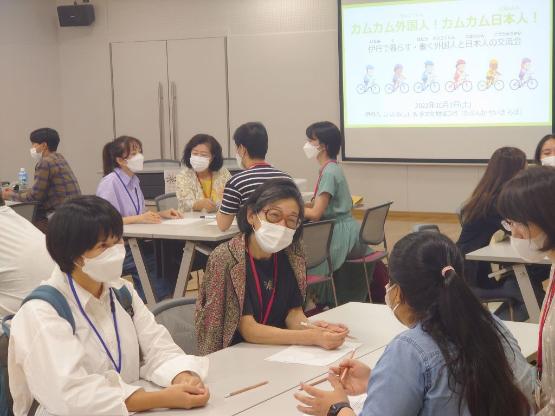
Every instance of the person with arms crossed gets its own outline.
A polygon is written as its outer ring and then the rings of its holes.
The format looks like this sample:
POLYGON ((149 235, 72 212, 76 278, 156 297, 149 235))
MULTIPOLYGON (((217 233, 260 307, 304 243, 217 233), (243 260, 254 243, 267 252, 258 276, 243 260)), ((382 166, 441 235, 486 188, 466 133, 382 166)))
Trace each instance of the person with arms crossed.
MULTIPOLYGON (((532 263, 543 260, 547 257, 551 262, 555 264, 555 212, 553 208, 555 201, 555 168, 550 166, 532 167, 520 173, 505 185, 497 201, 499 214, 504 218, 504 225, 511 233, 511 245, 521 258, 532 263)), ((555 307, 552 302, 555 294, 553 266, 548 289, 540 314, 535 398, 538 411, 537 416, 555 416, 555 307)))
POLYGON ((50 128, 43 128, 33 131, 30 135, 31 146, 30 153, 32 158, 36 161, 34 183, 32 189, 15 192, 7 188, 3 192, 3 199, 24 202, 38 202, 35 224, 41 231, 45 232, 48 224, 48 217, 52 215, 57 207, 68 199, 81 194, 78 182, 71 168, 63 155, 57 152, 60 139, 57 131, 50 128))
POLYGON ((346 326, 330 324, 322 321, 315 323, 319 328, 308 329, 304 324, 307 320, 302 308, 306 287, 306 263, 304 251, 299 240, 302 232, 303 210, 303 201, 296 185, 290 179, 273 179, 260 185, 241 208, 238 215, 238 223, 241 234, 219 246, 211 253, 196 305, 196 328, 199 351, 204 355, 243 341, 260 344, 299 345, 316 345, 328 349, 334 349, 342 345, 348 333, 346 326))
POLYGON ((121 415, 158 408, 173 408, 186 409, 205 405, 209 398, 209 391, 202 381, 207 375, 208 359, 187 355, 175 344, 167 330, 156 322, 153 316, 129 283, 120 278, 125 252, 122 241, 123 225, 121 216, 109 202, 95 196, 83 196, 74 199, 60 206, 50 222, 46 239, 47 249, 57 265, 52 277, 44 283, 54 288, 67 301, 75 322, 75 331, 66 319, 61 317, 49 303, 37 299, 26 302, 12 320, 8 360, 10 390, 14 399, 14 416, 27 416, 34 400, 39 403, 36 414, 50 416, 73 415, 121 415), (116 292, 124 286, 132 298, 132 312, 124 309, 116 292), (135 384, 141 378, 163 387, 161 391, 147 392, 135 384))
POLYGON ((408 328, 390 342, 373 370, 356 360, 344 360, 328 377, 334 391, 324 391, 304 383, 300 386, 308 395, 296 392, 295 396, 300 402, 298 409, 305 414, 321 416, 351 416, 355 414, 350 408, 347 395, 367 394, 361 416, 434 416, 438 415, 453 416, 499 415, 508 416, 529 416, 534 385, 534 371, 522 354, 516 340, 501 321, 484 308, 466 284, 462 274, 463 260, 459 250, 449 238, 441 234, 426 231, 407 235, 396 244, 390 256, 390 282, 387 289, 386 301, 396 318, 408 328), (340 375, 345 368, 349 370, 341 381, 340 375))
POLYGON ((222 203, 217 214, 217 224, 221 231, 225 231, 229 229, 242 204, 244 204, 252 192, 261 184, 268 180, 280 178, 291 180, 290 176, 267 163, 265 159, 268 148, 268 136, 265 126, 258 122, 250 122, 240 126, 235 132, 233 137, 236 147, 236 157, 238 165, 245 170, 233 176, 227 183, 224 190, 222 203))

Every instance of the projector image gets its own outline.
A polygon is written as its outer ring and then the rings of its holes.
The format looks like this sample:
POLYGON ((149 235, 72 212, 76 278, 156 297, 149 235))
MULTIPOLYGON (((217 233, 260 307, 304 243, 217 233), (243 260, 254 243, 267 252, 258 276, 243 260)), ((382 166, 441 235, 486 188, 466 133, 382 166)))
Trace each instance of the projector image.
POLYGON ((75 4, 77 5, 58 6, 57 9, 59 21, 61 27, 84 26, 88 26, 92 24, 95 19, 94 8, 92 4, 75 4))

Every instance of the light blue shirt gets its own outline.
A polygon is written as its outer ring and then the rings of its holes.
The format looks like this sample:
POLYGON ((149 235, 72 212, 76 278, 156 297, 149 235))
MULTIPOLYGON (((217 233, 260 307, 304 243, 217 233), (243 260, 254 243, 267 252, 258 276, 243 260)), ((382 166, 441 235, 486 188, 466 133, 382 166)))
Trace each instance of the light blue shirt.
MULTIPOLYGON (((398 335, 388 346, 372 372, 368 386, 368 395, 361 416, 453 416, 471 416, 463 400, 461 413, 459 410, 459 395, 452 392, 448 385, 448 373, 443 356, 436 342, 418 325, 398 335)), ((513 370, 516 383, 531 403, 534 387, 534 371, 522 354, 516 340, 505 326, 495 317, 509 344, 504 343, 506 355, 513 370)))
POLYGON ((140 181, 136 175, 130 176, 117 167, 114 171, 102 178, 97 189, 96 195, 110 202, 123 217, 133 216, 141 214, 145 212, 145 205, 144 196, 140 187, 140 181))

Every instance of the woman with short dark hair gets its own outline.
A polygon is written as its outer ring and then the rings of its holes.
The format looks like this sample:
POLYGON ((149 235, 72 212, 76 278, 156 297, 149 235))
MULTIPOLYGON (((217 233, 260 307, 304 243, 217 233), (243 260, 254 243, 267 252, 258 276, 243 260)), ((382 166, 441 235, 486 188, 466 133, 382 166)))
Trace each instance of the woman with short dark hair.
POLYGON ((466 284, 463 275, 463 259, 456 245, 446 236, 425 231, 406 235, 394 247, 390 256, 390 281, 387 288, 386 301, 396 318, 408 328, 390 342, 373 370, 356 360, 344 360, 338 368, 333 368, 329 378, 334 391, 323 391, 309 385, 300 385, 310 396, 298 393, 296 397, 301 403, 297 408, 304 413, 319 416, 350 416, 355 414, 349 407, 347 395, 368 394, 360 416, 430 416, 435 415, 456 416, 529 416, 534 383, 533 370, 520 351, 517 341, 503 323, 484 308, 466 284), (342 381, 338 376, 346 368, 350 369, 342 381))
POLYGON ((238 223, 241 234, 219 246, 211 253, 197 301, 196 320, 197 339, 200 353, 207 354, 242 341, 263 344, 287 344, 317 345, 330 350, 342 345, 348 331, 344 326, 318 322, 320 329, 307 329, 302 323, 307 320, 302 308, 306 289, 306 266, 305 255, 300 240, 304 212, 302 198, 296 185, 291 180, 273 179, 259 186, 251 195, 239 212, 238 223))
POLYGON ((14 416, 26 416, 35 399, 39 406, 36 415, 120 415, 157 408, 173 408, 186 409, 205 405, 210 395, 202 380, 207 375, 208 363, 206 359, 187 355, 175 344, 167 330, 156 322, 153 315, 143 303, 131 284, 120 278, 125 252, 122 241, 123 225, 121 216, 110 203, 96 196, 85 196, 72 199, 59 207, 49 224, 46 240, 47 248, 57 267, 46 284, 68 305, 75 324, 75 328, 48 303, 41 300, 30 300, 22 306, 12 321, 8 360, 10 388, 14 401, 14 416), (147 392, 136 384, 140 377, 165 388, 155 392, 147 392), (122 300, 125 292, 131 308, 125 309, 122 300))
POLYGON ((182 162, 187 168, 182 170, 176 177, 176 192, 178 200, 178 208, 180 212, 198 211, 215 212, 222 200, 225 185, 231 177, 230 173, 223 165, 222 147, 215 138, 206 134, 196 134, 186 145, 183 153, 182 162))
MULTIPOLYGON (((553 208, 555 204, 555 168, 550 166, 530 168, 520 173, 505 185, 498 199, 498 209, 501 215, 505 220, 504 225, 511 233, 511 244, 520 257, 531 262, 542 260, 547 257, 555 264, 555 212, 553 208)), ((555 309, 552 304, 555 293, 554 275, 551 275, 547 294, 544 300, 540 316, 538 353, 537 362, 537 378, 536 401, 539 411, 538 416, 555 416, 555 309)))
POLYGON ((541 139, 536 148, 535 152, 534 159, 537 165, 551 166, 555 166, 555 135, 551 134, 548 134, 541 139))
MULTIPOLYGON (((332 122, 325 121, 312 124, 306 130, 307 141, 303 149, 308 159, 316 159, 320 167, 318 179, 312 200, 305 209, 305 218, 314 221, 334 219, 335 223, 330 249, 333 270, 329 271, 326 263, 309 270, 310 275, 329 275, 334 272, 338 299, 339 303, 351 301, 365 301, 367 292, 366 276, 360 264, 346 270, 345 260, 352 258, 359 258, 371 253, 371 249, 360 240, 360 225, 352 216, 352 198, 346 178, 341 167, 337 162, 337 158, 341 145, 341 132, 332 122)), ((311 285, 311 292, 308 297, 319 306, 335 306, 328 284, 311 285)), ((373 275, 373 265, 368 270, 369 276, 373 275)))

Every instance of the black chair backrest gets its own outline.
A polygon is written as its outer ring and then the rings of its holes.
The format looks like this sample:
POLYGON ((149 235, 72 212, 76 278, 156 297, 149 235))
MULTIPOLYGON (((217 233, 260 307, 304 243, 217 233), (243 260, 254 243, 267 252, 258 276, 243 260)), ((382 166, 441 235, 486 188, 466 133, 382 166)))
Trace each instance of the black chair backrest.
POLYGON ((305 223, 303 230, 303 240, 305 247, 307 265, 307 269, 314 268, 330 258, 330 248, 335 220, 326 220, 317 222, 305 223))
POLYGON ((10 206, 14 211, 32 223, 35 219, 38 204, 35 202, 27 202, 15 204, 10 206))
POLYGON ((393 202, 389 202, 384 204, 367 209, 364 216, 360 231, 360 238, 365 244, 374 245, 378 245, 385 241, 385 223, 388 212, 393 202))

